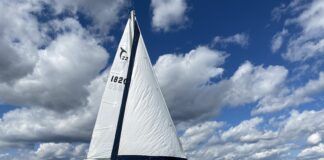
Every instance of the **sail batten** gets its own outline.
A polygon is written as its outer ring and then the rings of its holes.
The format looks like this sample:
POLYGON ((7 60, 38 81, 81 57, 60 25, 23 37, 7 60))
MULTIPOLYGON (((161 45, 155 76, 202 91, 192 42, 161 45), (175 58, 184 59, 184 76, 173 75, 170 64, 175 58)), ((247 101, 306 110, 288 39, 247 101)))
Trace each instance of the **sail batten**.
POLYGON ((98 114, 91 141, 88 155, 88 159, 131 160, 151 159, 154 160, 182 160, 186 159, 179 140, 176 134, 176 130, 167 107, 160 88, 142 37, 134 12, 133 11, 127 23, 116 54, 108 79, 98 114))

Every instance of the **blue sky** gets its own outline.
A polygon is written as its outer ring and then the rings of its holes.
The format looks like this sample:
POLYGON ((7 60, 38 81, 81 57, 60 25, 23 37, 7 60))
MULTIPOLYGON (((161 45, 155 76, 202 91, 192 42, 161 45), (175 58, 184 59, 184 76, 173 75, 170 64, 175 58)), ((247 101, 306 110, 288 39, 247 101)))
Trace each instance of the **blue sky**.
POLYGON ((6 0, 0 2, 0 98, 0 159, 19 159, 23 158, 36 159, 82 159, 86 155, 91 134, 104 86, 104 79, 107 75, 128 16, 129 10, 134 7, 145 43, 171 114, 174 120, 187 157, 194 160, 249 159, 324 159, 324 141, 324 111, 323 107, 324 83, 323 61, 324 45, 324 3, 320 0, 263 1, 255 0, 248 1, 228 0, 224 1, 162 0, 134 1, 132 4, 125 0, 98 0, 91 2, 84 0, 62 2, 57 0, 13 1, 6 0))

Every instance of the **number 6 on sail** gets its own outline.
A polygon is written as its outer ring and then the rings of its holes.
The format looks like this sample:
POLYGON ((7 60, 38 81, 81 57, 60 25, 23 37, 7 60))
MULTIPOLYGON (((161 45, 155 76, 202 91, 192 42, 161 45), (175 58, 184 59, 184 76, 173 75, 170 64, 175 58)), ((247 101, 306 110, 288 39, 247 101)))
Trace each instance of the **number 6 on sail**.
POLYGON ((186 158, 179 140, 176 134, 176 130, 167 107, 159 86, 151 63, 139 28, 135 16, 135 12, 132 11, 125 28, 113 63, 110 72, 104 93, 102 99, 93 133, 87 158, 95 160, 101 159, 114 160, 186 160, 186 158), (120 89, 112 89, 115 87, 120 89))

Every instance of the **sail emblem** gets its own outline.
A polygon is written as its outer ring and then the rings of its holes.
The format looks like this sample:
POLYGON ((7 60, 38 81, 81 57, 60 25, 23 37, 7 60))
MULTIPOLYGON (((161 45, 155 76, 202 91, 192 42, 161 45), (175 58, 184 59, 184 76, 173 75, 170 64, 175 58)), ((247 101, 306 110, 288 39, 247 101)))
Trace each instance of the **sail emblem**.
POLYGON ((127 51, 121 47, 120 48, 121 50, 120 55, 120 59, 123 60, 127 61, 128 59, 127 51))

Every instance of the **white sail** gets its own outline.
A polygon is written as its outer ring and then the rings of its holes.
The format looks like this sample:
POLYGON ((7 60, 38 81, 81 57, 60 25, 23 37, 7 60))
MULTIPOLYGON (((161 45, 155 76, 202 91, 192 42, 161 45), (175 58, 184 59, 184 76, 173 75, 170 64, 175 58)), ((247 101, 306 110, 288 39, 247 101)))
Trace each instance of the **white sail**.
POLYGON ((129 56, 130 52, 132 35, 131 28, 131 20, 129 19, 127 23, 116 53, 107 81, 104 93, 102 97, 101 103, 97 117, 96 123, 93 131, 89 150, 88 155, 88 159, 105 158, 110 158, 114 140, 117 124, 123 93, 124 87, 124 77, 126 77, 129 61, 129 56))
POLYGON ((121 137, 121 142, 119 150, 119 155, 142 155, 155 156, 178 157, 185 157, 176 134, 176 131, 168 110, 158 84, 149 58, 145 46, 142 36, 140 36, 137 49, 131 84, 127 101, 126 109, 121 137))
POLYGON ((134 16, 131 16, 126 26, 120 43, 113 63, 102 100, 92 138, 88 155, 88 159, 110 159, 112 154, 117 154, 118 159, 129 158, 145 159, 157 157, 160 158, 185 159, 185 155, 183 151, 174 126, 159 86, 143 40, 141 35, 134 16), (131 83, 124 84, 126 81, 131 83))

